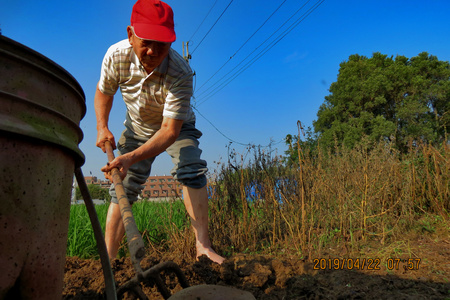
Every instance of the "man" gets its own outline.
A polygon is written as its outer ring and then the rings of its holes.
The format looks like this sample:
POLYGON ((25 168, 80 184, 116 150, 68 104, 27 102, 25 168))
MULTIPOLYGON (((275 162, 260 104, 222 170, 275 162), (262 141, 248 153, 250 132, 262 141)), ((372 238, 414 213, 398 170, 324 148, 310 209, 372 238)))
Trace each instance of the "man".
MULTIPOLYGON (((183 58, 170 47, 175 38, 173 11, 166 3, 156 0, 138 0, 133 7, 131 18, 131 25, 127 27, 128 39, 115 44, 108 49, 102 64, 101 76, 97 86, 94 102, 97 121, 97 145, 105 152, 105 141, 109 141, 115 146, 115 138, 108 128, 109 113, 112 107, 114 95, 119 87, 127 108, 126 119, 124 123, 126 128, 119 139, 117 146, 120 155, 101 169, 106 175, 114 168, 118 168, 122 174, 124 187, 130 202, 136 201, 150 172, 151 166, 156 156, 165 151, 170 155, 175 166, 172 170, 172 176, 182 183, 185 207, 190 216, 196 239, 197 258, 203 255, 220 264, 225 260, 212 249, 208 234, 208 203, 205 174, 207 170, 206 162, 200 158, 201 151, 198 147, 198 139, 203 134, 195 128, 195 117, 190 106, 190 99, 192 95, 192 80, 193 74, 189 66, 183 58)), ((117 255, 119 246, 125 232, 114 187, 110 190, 112 199, 107 216, 105 238, 109 256, 113 260, 117 255)))

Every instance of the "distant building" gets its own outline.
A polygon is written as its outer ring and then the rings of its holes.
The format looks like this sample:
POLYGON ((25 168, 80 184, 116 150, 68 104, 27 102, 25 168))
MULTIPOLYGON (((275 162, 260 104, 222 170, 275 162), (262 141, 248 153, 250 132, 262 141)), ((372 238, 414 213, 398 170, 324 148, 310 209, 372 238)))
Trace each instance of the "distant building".
POLYGON ((98 185, 102 188, 107 188, 109 189, 111 185, 111 182, 107 179, 103 180, 99 180, 96 176, 86 176, 84 177, 87 185, 91 184, 98 185))
POLYGON ((141 197, 150 199, 154 198, 169 197, 181 197, 182 193, 182 185, 171 176, 149 176, 144 186, 141 197))
MULTIPOLYGON (((162 176, 152 176, 148 177, 144 185, 140 198, 149 198, 150 200, 154 200, 164 198, 182 197, 182 185, 171 176, 162 176)), ((100 180, 95 176, 87 176, 83 178, 85 178, 86 184, 91 184, 98 185, 102 188, 110 188, 111 184, 110 180, 100 180)))

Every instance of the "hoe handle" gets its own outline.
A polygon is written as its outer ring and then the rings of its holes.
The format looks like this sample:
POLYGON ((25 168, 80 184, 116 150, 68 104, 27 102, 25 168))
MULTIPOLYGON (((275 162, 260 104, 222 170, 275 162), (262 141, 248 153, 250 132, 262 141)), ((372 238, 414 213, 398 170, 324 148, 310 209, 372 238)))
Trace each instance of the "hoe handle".
MULTIPOLYGON (((111 175, 115 188, 116 195, 119 203, 120 211, 122 219, 124 225, 129 247, 130 256, 136 271, 139 273, 143 271, 140 267, 140 262, 145 254, 145 249, 143 240, 141 235, 137 228, 132 212, 131 206, 126 195, 120 176, 120 171, 116 168, 111 169, 111 175)), ((105 144, 106 152, 108 157, 108 161, 110 162, 115 159, 112 146, 110 142, 106 140, 105 144)))

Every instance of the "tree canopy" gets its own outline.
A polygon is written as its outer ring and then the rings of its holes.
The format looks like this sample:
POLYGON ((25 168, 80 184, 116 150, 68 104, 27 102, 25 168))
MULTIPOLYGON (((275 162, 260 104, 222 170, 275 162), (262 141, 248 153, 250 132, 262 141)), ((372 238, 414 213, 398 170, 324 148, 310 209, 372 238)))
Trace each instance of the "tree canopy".
MULTIPOLYGON (((102 188, 98 185, 93 184, 89 184, 87 185, 89 192, 89 193, 92 199, 98 199, 105 200, 109 202, 111 199, 111 197, 109 193, 109 189, 105 188, 102 188)), ((76 187, 75 193, 76 199, 83 199, 79 187, 76 187)))
POLYGON ((322 146, 331 147, 338 143, 352 148, 358 144, 366 137, 371 141, 385 140, 393 142, 401 152, 406 150, 409 142, 423 142, 435 144, 442 143, 446 138, 450 123, 450 66, 448 61, 439 61, 437 57, 424 52, 410 59, 404 56, 389 57, 377 52, 370 58, 356 54, 350 56, 348 60, 341 63, 337 79, 330 87, 330 95, 325 97, 325 102, 321 105, 317 114, 318 119, 313 124, 322 146))

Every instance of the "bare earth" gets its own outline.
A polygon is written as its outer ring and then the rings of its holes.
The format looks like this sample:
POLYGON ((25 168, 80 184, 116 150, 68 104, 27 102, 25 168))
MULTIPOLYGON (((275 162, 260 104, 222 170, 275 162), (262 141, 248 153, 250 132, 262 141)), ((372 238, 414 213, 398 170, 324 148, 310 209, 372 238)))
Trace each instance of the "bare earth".
MULTIPOLYGON (((247 255, 238 255, 228 258, 221 267, 205 258, 197 262, 193 260, 185 261, 175 254, 159 257, 150 254, 142 261, 141 265, 144 271, 160 262, 173 261, 178 264, 183 271, 191 286, 201 284, 214 284, 234 287, 251 292, 258 299, 396 299, 450 299, 450 241, 448 237, 436 240, 429 237, 418 237, 411 246, 414 262, 420 257, 420 264, 411 265, 412 270, 408 269, 406 262, 400 262, 397 270, 387 270, 386 262, 380 259, 379 270, 368 270, 368 256, 363 270, 347 267, 342 270, 331 270, 323 264, 321 269, 312 257, 304 261, 291 256, 247 255)), ((104 283, 100 260, 84 260, 68 256, 66 262, 63 299, 104 299, 104 283)), ((112 261, 116 283, 119 287, 136 275, 130 261, 128 258, 112 261)), ((155 287, 150 283, 142 289, 149 299, 164 299, 155 287)), ((168 274, 165 278, 167 286, 175 293, 182 289, 175 276, 168 274)), ((329 256, 338 258, 337 262, 348 261, 347 259, 357 257, 334 255, 330 252, 329 256)), ((126 295, 124 299, 135 299, 126 295)), ((363 258, 360 257, 360 266, 363 258)), ((375 263, 371 267, 375 269, 375 263)), ((412 257, 401 257, 407 259, 412 257)))

